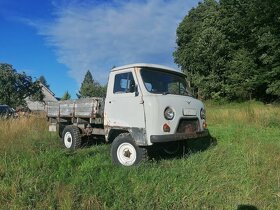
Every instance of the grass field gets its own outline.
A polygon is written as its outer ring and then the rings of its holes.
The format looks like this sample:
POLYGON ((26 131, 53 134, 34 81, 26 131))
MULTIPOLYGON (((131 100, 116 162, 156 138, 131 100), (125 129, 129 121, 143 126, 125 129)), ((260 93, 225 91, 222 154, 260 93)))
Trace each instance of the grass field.
POLYGON ((0 121, 0 209, 7 209, 241 209, 246 206, 253 206, 259 209, 280 209, 280 107, 249 102, 240 104, 217 105, 207 102, 207 116, 208 126, 212 135, 217 139, 218 144, 205 151, 192 154, 181 158, 149 160, 136 167, 119 167, 112 165, 109 153, 111 145, 99 145, 72 152, 61 149, 58 136, 47 131, 47 124, 44 118, 33 118, 5 121, 0 121))

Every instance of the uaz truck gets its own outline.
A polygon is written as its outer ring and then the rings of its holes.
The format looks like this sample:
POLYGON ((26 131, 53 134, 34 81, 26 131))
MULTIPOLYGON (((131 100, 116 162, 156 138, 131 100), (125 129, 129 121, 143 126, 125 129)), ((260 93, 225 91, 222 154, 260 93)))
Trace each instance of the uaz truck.
POLYGON ((206 122, 205 109, 202 102, 192 97, 188 89, 188 83, 184 74, 168 67, 152 64, 132 64, 111 69, 109 76, 106 98, 88 98, 55 102, 49 102, 47 106, 47 114, 50 131, 59 131, 64 146, 69 149, 76 149, 81 147, 83 138, 87 136, 103 136, 106 142, 111 143, 111 155, 113 163, 126 166, 137 164, 147 157, 147 150, 152 146, 156 147, 164 145, 165 151, 170 153, 175 152, 177 147, 183 145, 178 143, 193 139, 209 136, 206 122))

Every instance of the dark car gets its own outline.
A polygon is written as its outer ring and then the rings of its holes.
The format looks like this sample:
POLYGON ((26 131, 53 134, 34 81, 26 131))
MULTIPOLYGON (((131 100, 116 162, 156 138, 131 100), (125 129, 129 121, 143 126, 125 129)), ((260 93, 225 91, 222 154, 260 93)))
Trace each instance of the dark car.
POLYGON ((14 109, 11 108, 7 105, 0 105, 0 118, 4 118, 5 119, 9 118, 13 118, 17 116, 17 115, 14 109))

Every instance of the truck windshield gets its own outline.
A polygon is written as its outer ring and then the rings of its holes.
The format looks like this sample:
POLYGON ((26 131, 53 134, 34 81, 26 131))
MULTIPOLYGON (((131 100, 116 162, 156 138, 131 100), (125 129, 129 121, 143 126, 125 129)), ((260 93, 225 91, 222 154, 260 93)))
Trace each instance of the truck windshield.
POLYGON ((147 90, 151 93, 160 94, 164 94, 187 95, 191 95, 189 89, 188 91, 188 87, 186 79, 183 75, 162 70, 153 68, 142 68, 141 71, 141 75, 145 86, 147 90))

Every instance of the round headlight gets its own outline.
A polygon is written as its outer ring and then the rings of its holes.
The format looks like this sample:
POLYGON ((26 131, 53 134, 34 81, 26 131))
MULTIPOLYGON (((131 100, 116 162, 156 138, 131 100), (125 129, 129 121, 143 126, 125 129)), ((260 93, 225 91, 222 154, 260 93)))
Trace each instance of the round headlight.
POLYGON ((200 114, 201 119, 206 119, 206 110, 202 108, 201 107, 200 114))
POLYGON ((164 112, 164 115, 165 119, 170 120, 172 120, 174 118, 175 114, 173 110, 174 109, 172 109, 169 107, 167 107, 164 112))

